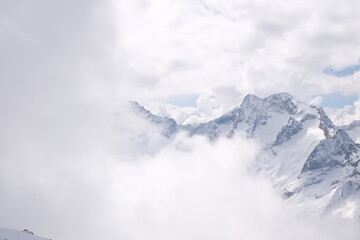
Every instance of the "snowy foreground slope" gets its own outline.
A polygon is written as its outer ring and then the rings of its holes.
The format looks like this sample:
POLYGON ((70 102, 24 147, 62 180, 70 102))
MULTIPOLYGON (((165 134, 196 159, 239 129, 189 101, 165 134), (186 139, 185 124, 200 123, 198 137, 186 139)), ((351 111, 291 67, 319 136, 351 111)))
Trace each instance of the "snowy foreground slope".
POLYGON ((262 151, 257 155, 257 160, 253 165, 253 171, 265 175, 271 179, 275 187, 287 201, 301 207, 312 210, 317 214, 333 214, 349 219, 360 221, 360 145, 356 143, 360 138, 360 123, 356 121, 348 126, 335 126, 326 114, 322 108, 307 105, 297 101, 288 93, 278 93, 263 99, 253 95, 247 95, 238 107, 218 118, 205 123, 184 125, 177 124, 175 120, 167 117, 161 117, 154 115, 136 102, 130 103, 135 113, 158 127, 160 132, 170 141, 178 132, 186 132, 189 136, 200 135, 207 136, 211 142, 221 137, 231 138, 237 134, 244 134, 249 138, 254 138, 262 146, 262 151))
POLYGON ((0 228, 0 240, 50 240, 48 239, 37 236, 30 231, 29 230, 25 230, 19 231, 21 230, 16 230, 10 229, 0 228))

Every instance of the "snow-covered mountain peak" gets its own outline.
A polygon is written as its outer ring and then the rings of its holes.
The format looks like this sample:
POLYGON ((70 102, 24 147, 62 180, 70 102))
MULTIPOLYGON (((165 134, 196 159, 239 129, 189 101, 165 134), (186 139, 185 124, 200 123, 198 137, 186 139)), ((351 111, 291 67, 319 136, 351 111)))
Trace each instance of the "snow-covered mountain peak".
POLYGON ((297 110, 297 106, 295 102, 294 101, 294 97, 288 93, 283 92, 285 93, 281 93, 273 94, 268 97, 264 99, 265 107, 272 111, 282 113, 285 111, 290 114, 295 114, 297 110))
POLYGON ((260 98, 256 96, 251 94, 247 94, 244 98, 240 106, 242 108, 253 107, 257 105, 260 105, 261 104, 263 100, 260 98))
POLYGON ((291 100, 295 99, 294 98, 292 95, 286 92, 279 92, 281 93, 276 93, 271 95, 266 98, 269 99, 277 99, 284 102, 291 100))
POLYGON ((251 94, 246 95, 243 101, 240 106, 241 108, 246 109, 250 109, 254 108, 270 111, 282 113, 286 111, 290 114, 294 114, 296 112, 297 108, 295 103, 294 102, 294 97, 288 93, 283 92, 285 93, 281 93, 273 94, 263 99, 251 94))
POLYGON ((330 119, 322 108, 316 108, 318 112, 320 121, 319 128, 324 132, 325 139, 320 142, 314 149, 309 156, 303 167, 302 172, 303 173, 320 169, 325 170, 329 170, 334 168, 343 166, 346 156, 350 156, 354 152, 358 151, 358 147, 354 141, 349 136, 344 130, 338 128, 330 119))

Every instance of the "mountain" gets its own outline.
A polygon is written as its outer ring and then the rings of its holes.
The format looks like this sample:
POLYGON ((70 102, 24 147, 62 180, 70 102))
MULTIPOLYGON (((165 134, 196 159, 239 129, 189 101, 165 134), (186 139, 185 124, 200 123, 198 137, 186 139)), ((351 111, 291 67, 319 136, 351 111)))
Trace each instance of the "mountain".
POLYGON ((360 121, 356 121, 347 126, 335 126, 322 108, 307 105, 298 101, 288 93, 278 93, 262 99, 254 95, 247 95, 239 106, 216 119, 203 123, 180 125, 176 123, 174 119, 154 115, 137 103, 132 101, 133 109, 138 115, 159 127, 163 135, 170 139, 180 132, 186 133, 190 136, 199 135, 207 136, 211 142, 221 137, 233 138, 237 134, 242 134, 249 138, 255 138, 263 148, 252 168, 254 172, 265 175, 271 179, 275 188, 288 201, 298 206, 305 206, 310 209, 319 210, 325 214, 335 214, 350 219, 356 219, 360 221, 360 145, 356 143, 360 136, 360 121))
POLYGON ((32 232, 26 229, 22 230, 23 231, 10 229, 0 228, 0 240, 49 240, 51 239, 44 238, 37 236, 32 232))
POLYGON ((292 101, 292 96, 286 93, 280 93, 282 94, 273 95, 267 98, 263 99, 253 95, 247 95, 240 106, 218 118, 206 123, 196 124, 192 124, 184 126, 180 126, 180 129, 187 131, 192 135, 207 135, 212 141, 222 135, 229 137, 231 137, 238 131, 246 132, 249 137, 255 137, 263 132, 268 131, 267 133, 272 135, 276 132, 266 128, 267 122, 271 122, 272 127, 279 127, 279 123, 283 123, 289 115, 296 113, 296 106, 292 101))

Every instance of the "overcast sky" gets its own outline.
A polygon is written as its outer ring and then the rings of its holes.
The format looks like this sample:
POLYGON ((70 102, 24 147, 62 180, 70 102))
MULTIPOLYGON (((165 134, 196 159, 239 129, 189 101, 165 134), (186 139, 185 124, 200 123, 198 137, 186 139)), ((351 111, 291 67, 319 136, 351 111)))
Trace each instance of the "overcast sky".
MULTIPOLYGON (((127 138, 136 127, 129 129, 120 126, 134 120, 127 116, 123 106, 129 100, 137 100, 158 112, 171 116, 181 122, 203 121, 220 114, 239 103, 245 94, 252 93, 264 97, 275 92, 286 91, 305 102, 319 95, 314 101, 321 103, 324 96, 338 92, 354 97, 350 103, 357 100, 360 89, 359 79, 360 33, 360 2, 356 0, 319 0, 315 1, 293 0, 121 0, 117 1, 81 0, 16 0, 2 0, 0 4, 0 108, 1 112, 0 157, 0 227, 29 228, 40 234, 60 240, 91 239, 109 239, 114 236, 136 239, 153 239, 148 236, 154 233, 154 239, 161 239, 179 224, 187 231, 175 234, 173 239, 188 238, 194 231, 193 226, 180 223, 171 218, 169 229, 163 228, 169 213, 162 211, 157 204, 165 199, 179 197, 182 202, 172 202, 186 213, 182 220, 191 222, 188 214, 196 210, 195 220, 205 221, 204 209, 187 205, 186 201, 195 201, 198 207, 209 197, 216 197, 214 192, 205 190, 191 197, 181 196, 192 183, 185 181, 184 186, 171 176, 166 175, 167 170, 179 175, 188 165, 179 166, 180 170, 167 159, 180 159, 184 156, 171 148, 152 162, 136 168, 117 164, 121 160, 134 158, 128 151, 127 138), (158 199, 147 199, 136 191, 160 192, 165 189, 164 195, 158 195, 158 199), (157 178, 150 182, 159 173, 169 180, 169 186, 157 178), (172 193, 172 184, 179 186, 180 192, 172 193), (136 204, 126 202, 127 194, 136 204), (134 184, 130 181, 141 172, 134 184), (125 168, 135 175, 124 174, 125 168), (180 109, 167 103, 186 107, 180 109), (158 219, 151 211, 158 211, 158 219), (146 230, 139 234, 139 226, 146 230), (123 229, 127 220, 129 229, 123 229), (143 187, 148 183, 151 191, 143 187)), ((291 231, 298 232, 301 237, 318 236, 330 239, 328 235, 313 229, 309 223, 301 223, 298 229, 296 218, 284 216, 277 198, 268 192, 268 186, 258 183, 265 191, 264 195, 276 203, 279 208, 264 214, 264 226, 273 216, 280 221, 272 226, 276 229, 289 220, 289 231, 278 239, 287 239, 291 231)), ((339 124, 360 117, 359 101, 354 106, 332 111, 339 124)), ((219 189, 227 184, 232 175, 222 172, 206 184, 197 178, 199 172, 194 169, 189 178, 206 190, 215 178, 219 180, 219 189)), ((230 207, 224 209, 224 213, 212 212, 221 219, 232 218, 242 223, 246 222, 243 216, 232 215, 230 207)), ((260 206, 265 210, 269 205, 251 205, 253 190, 246 188, 250 196, 244 200, 253 211, 260 206)), ((217 155, 225 150, 221 147, 208 150, 200 140, 193 144, 217 155)), ((228 232, 215 230, 200 236, 209 239, 209 235, 224 237, 228 232)), ((230 185, 222 190, 225 196, 232 193, 238 186, 230 185)), ((207 205, 215 209, 221 207, 216 199, 207 205)), ((245 236, 236 232, 236 226, 228 226, 235 236, 245 236)), ((209 220, 208 224, 215 229, 220 223, 209 220)), ((210 174, 218 164, 214 158, 215 165, 208 166, 210 174)), ((256 229, 256 220, 252 221, 248 229, 256 229)), ((242 180, 249 183, 252 179, 245 176, 242 180)), ((253 239, 265 239, 260 233, 253 239)), ((346 236, 340 231, 333 236, 346 236)), ((264 229, 264 233, 275 233, 269 229, 264 229)), ((230 201, 228 206, 235 206, 235 201, 230 201)), ((240 201, 241 197, 237 195, 233 198, 240 201)))

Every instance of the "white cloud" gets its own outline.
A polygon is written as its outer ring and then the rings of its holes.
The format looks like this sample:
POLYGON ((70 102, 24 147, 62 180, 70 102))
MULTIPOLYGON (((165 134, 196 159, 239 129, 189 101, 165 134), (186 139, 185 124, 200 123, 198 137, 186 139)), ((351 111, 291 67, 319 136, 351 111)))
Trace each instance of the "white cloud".
POLYGON ((212 112, 214 109, 218 108, 218 103, 217 105, 216 97, 208 94, 200 94, 200 95, 196 102, 197 106, 197 107, 200 111, 208 114, 212 112))
POLYGON ((174 119, 178 124, 182 124, 190 117, 200 117, 201 114, 197 108, 193 107, 180 107, 169 104, 165 104, 160 102, 152 102, 144 104, 145 108, 149 110, 154 114, 163 117, 170 117, 174 119))
POLYGON ((248 162, 253 161, 257 150, 256 145, 250 141, 239 138, 232 140, 223 139, 211 146, 204 138, 196 138, 188 139, 181 137, 163 151, 153 158, 144 159, 139 165, 119 166, 121 173, 113 186, 116 196, 113 200, 117 206, 114 210, 121 220, 125 236, 140 239, 146 238, 151 239, 165 238, 170 239, 240 239, 302 239, 306 238, 315 239, 338 239, 342 237, 348 239, 354 239, 355 229, 345 227, 339 222, 338 228, 333 228, 332 221, 321 220, 314 218, 301 218, 292 207, 286 206, 268 182, 263 179, 252 176, 247 172, 248 162))
POLYGON ((323 101, 323 97, 321 96, 318 96, 314 97, 314 98, 310 100, 309 105, 312 105, 317 107, 321 107, 321 105, 323 101))
POLYGON ((198 99, 196 101, 196 107, 180 107, 169 104, 158 102, 149 102, 144 104, 145 108, 149 110, 154 114, 159 116, 163 116, 170 117, 176 120, 180 124, 186 124, 204 122, 211 120, 219 116, 225 112, 230 110, 239 104, 243 97, 240 92, 238 92, 234 86, 225 86, 223 87, 219 87, 212 89, 212 94, 204 93, 199 95, 198 99))
POLYGON ((219 87, 212 89, 213 96, 214 95, 215 96, 220 108, 225 111, 229 110, 239 105, 242 100, 244 96, 237 90, 235 86, 221 86, 223 87, 219 87))
POLYGON ((335 1, 317 1, 316 3, 308 1, 232 1, 168 1, 164 0, 144 3, 139 1, 130 4, 119 4, 120 11, 124 24, 120 24, 123 38, 119 46, 126 52, 129 66, 136 71, 149 76, 142 79, 156 82, 158 91, 154 91, 155 94, 182 94, 198 92, 210 92, 214 88, 223 86, 234 85, 244 94, 249 92, 264 95, 275 92, 286 91, 308 100, 310 96, 338 91, 348 92, 359 91, 355 79, 351 76, 339 79, 321 73, 326 67, 340 68, 358 63, 360 49, 357 43, 360 37, 356 32, 360 19, 355 9, 358 3, 354 1, 341 2, 335 1), (180 62, 189 67, 172 70, 172 62, 180 62))
MULTIPOLYGON (((124 151, 112 156, 107 148, 95 148, 96 144, 106 145, 106 137, 99 138, 88 146, 81 149, 60 148, 56 149, 36 149, 32 153, 25 149, 17 149, 17 159, 14 154, 8 155, 2 163, 0 187, 2 191, 0 224, 8 227, 29 228, 39 234, 53 238, 70 240, 81 239, 117 238, 148 239, 217 239, 222 238, 237 239, 241 238, 258 240, 273 239, 355 239, 357 228, 343 222, 309 217, 300 217, 296 210, 286 205, 267 180, 251 175, 248 171, 249 163, 253 162, 258 150, 257 145, 248 139, 238 137, 231 140, 223 139, 211 145, 206 138, 200 137, 189 138, 180 135, 172 142, 151 155, 124 151)), ((121 129, 126 129, 129 133, 119 132, 120 143, 123 148, 131 147, 129 135, 135 136, 141 131, 152 132, 151 126, 133 121, 128 115, 120 115, 121 129)), ((151 133, 149 141, 159 142, 151 133)), ((153 150, 160 147, 152 145, 153 150)))
POLYGON ((356 101, 355 103, 354 101, 354 105, 347 105, 340 109, 336 109, 328 108, 325 109, 328 114, 330 118, 335 124, 340 126, 349 124, 355 120, 360 120, 360 101, 356 101))

